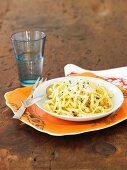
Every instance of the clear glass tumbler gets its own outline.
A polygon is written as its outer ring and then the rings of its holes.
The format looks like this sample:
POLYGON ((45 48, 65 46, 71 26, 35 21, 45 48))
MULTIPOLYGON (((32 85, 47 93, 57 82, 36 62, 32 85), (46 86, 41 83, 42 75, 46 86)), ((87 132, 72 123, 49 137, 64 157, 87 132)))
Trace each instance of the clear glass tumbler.
POLYGON ((22 86, 26 86, 34 84, 38 77, 42 77, 43 64, 44 54, 44 49, 46 36, 44 32, 36 31, 23 31, 25 32, 20 32, 13 34, 11 38, 14 49, 15 54, 16 58, 17 65, 19 77, 20 82, 22 86))

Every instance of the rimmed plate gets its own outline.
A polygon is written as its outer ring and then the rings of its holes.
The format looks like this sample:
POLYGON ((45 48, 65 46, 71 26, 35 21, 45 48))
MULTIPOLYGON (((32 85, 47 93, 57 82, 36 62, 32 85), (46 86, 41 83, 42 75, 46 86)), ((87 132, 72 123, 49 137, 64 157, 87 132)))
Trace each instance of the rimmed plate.
POLYGON ((112 99, 113 103, 113 109, 110 111, 102 113, 96 114, 88 114, 81 117, 77 117, 60 115, 50 112, 44 109, 42 105, 42 104, 49 98, 45 97, 41 100, 36 103, 37 106, 42 110, 46 112, 46 113, 58 118, 65 120, 74 121, 88 121, 102 118, 109 115, 110 114, 114 112, 119 109, 122 104, 124 99, 123 94, 119 88, 118 88, 114 85, 104 80, 98 79, 99 78, 87 77, 79 76, 73 77, 74 76, 70 77, 63 77, 50 80, 43 83, 36 89, 34 93, 34 97, 37 97, 41 95, 45 95, 46 93, 46 88, 50 85, 55 83, 59 81, 67 81, 71 80, 72 83, 81 79, 88 80, 99 85, 101 85, 105 87, 114 94, 112 99))

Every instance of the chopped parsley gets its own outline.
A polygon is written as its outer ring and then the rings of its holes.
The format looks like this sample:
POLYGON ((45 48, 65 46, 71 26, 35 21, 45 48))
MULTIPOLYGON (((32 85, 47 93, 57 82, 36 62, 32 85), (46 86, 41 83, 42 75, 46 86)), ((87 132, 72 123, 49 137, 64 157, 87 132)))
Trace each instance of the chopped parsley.
POLYGON ((84 99, 80 98, 81 103, 84 101, 82 100, 84 99))

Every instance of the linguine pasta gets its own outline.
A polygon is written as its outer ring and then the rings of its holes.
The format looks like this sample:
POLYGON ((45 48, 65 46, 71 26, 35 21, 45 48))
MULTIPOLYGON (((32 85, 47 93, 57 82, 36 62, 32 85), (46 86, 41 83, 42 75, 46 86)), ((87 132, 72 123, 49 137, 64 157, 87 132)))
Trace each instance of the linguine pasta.
POLYGON ((57 82, 51 86, 52 87, 48 89, 50 92, 49 99, 47 100, 43 103, 43 107, 48 111, 56 114, 63 115, 72 116, 81 117, 87 114, 98 114, 103 113, 109 111, 113 108, 113 104, 112 100, 113 94, 107 90, 104 86, 98 85, 85 79, 81 79, 77 81, 72 83, 70 80, 66 82, 57 82))

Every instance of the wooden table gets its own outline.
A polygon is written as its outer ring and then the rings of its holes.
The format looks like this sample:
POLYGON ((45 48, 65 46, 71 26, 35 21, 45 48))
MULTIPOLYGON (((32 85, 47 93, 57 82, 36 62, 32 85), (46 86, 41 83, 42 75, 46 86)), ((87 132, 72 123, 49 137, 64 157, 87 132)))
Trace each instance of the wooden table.
POLYGON ((43 31, 47 34, 47 38, 45 50, 45 58, 43 75, 49 79, 61 76, 64 76, 63 67, 69 63, 73 63, 82 67, 95 70, 113 68, 127 65, 127 1, 103 0, 77 0, 70 0, 66 1, 62 0, 33 0, 29 1, 25 0, 5 0, 0 2, 0 86, 0 170, 40 170, 47 169, 52 170, 102 170, 127 170, 127 120, 117 125, 107 129, 74 136, 58 137, 50 136, 39 132, 26 125, 22 125, 20 121, 12 119, 13 113, 6 105, 3 97, 4 93, 20 86, 18 78, 15 60, 11 43, 9 38, 12 33, 23 30, 39 30, 43 31))

